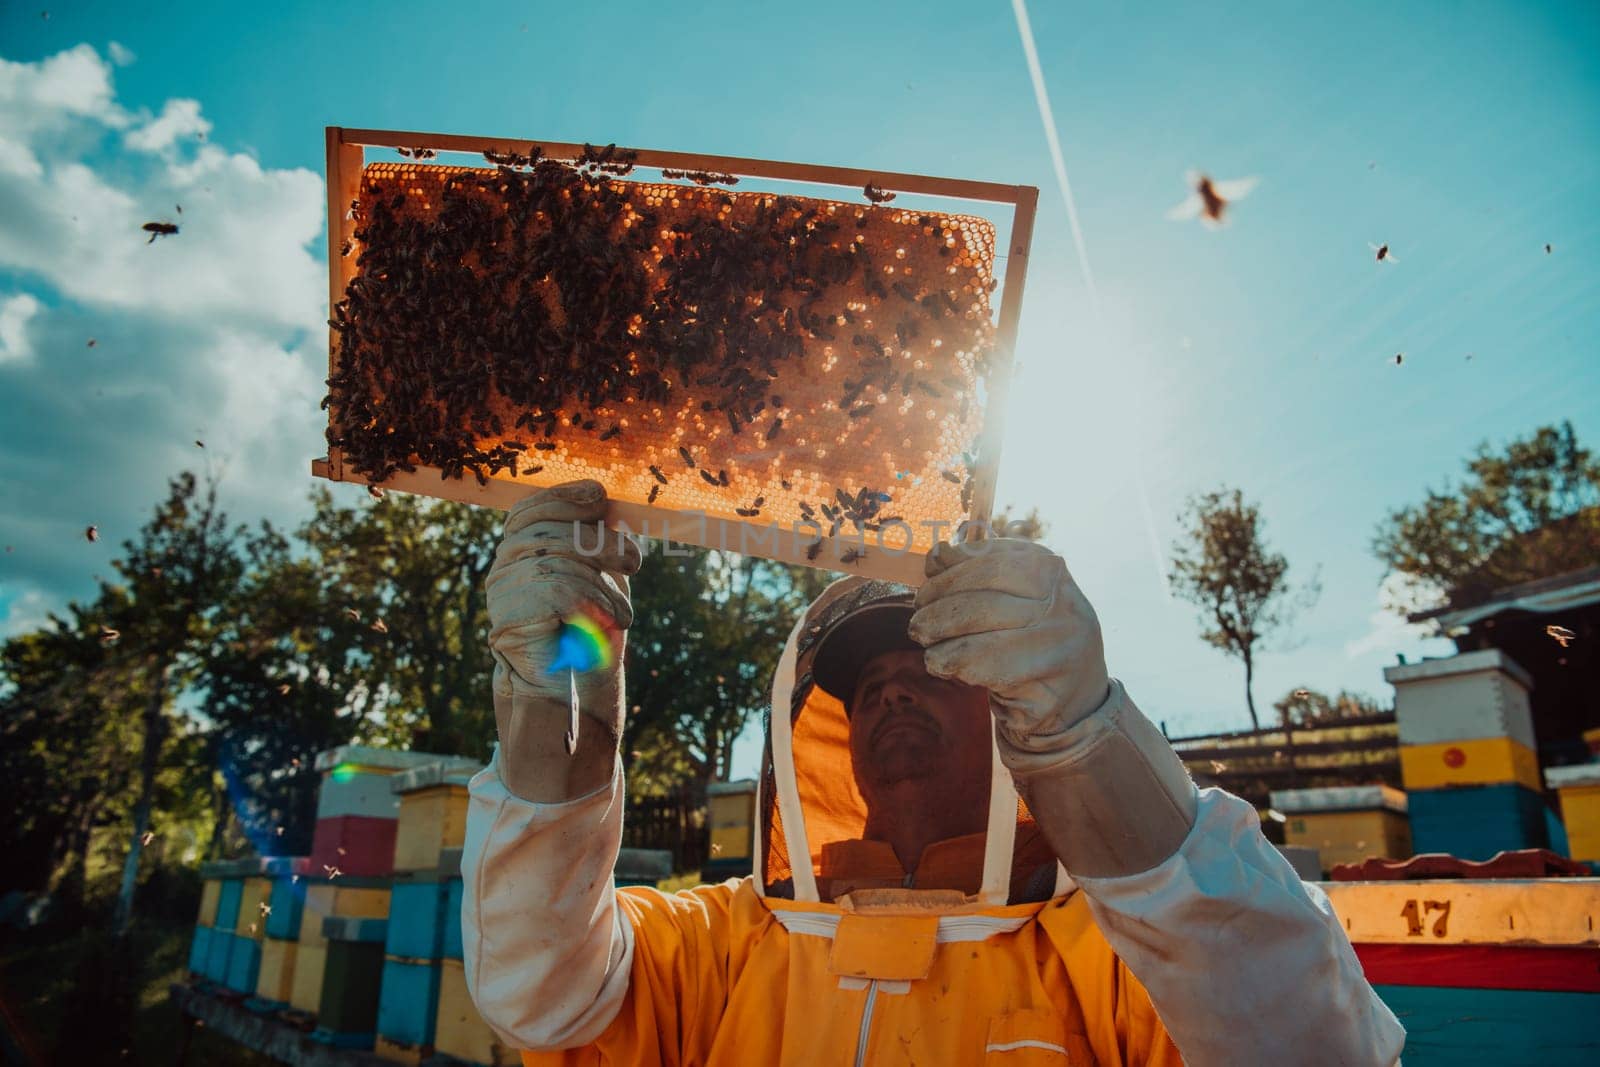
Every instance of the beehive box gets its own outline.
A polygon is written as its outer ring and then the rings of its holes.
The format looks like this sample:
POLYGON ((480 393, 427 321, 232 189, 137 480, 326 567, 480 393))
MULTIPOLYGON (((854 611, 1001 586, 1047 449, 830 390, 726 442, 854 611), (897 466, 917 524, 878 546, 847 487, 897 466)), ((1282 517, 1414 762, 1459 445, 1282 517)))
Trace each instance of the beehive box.
POLYGON ((1476 786, 1515 783, 1536 791, 1541 788, 1540 769, 1535 751, 1510 737, 1495 737, 1426 744, 1401 745, 1399 752, 1403 782, 1407 790, 1414 792, 1454 786, 1476 786))
POLYGON ((437 1052, 482 1067, 509 1067, 520 1062, 519 1053, 503 1045, 477 1011, 468 991, 462 961, 445 958, 440 965, 438 1004, 434 1041, 437 1052))
POLYGON ((446 850, 461 849, 464 843, 469 782, 477 767, 440 763, 418 768, 395 776, 390 782, 393 793, 399 797, 399 814, 396 834, 393 867, 396 872, 436 870, 446 850))
POLYGON ((324 945, 323 923, 328 917, 386 918, 389 912, 390 888, 376 879, 341 879, 307 884, 298 941, 304 945, 324 945))
POLYGON ((319 1011, 326 967, 327 952, 325 939, 313 944, 302 940, 297 945, 295 966, 291 989, 290 1004, 293 1009, 314 1016, 319 1011))
POLYGON ((702 876, 707 881, 750 874, 753 845, 756 783, 751 779, 724 783, 712 783, 707 786, 708 820, 710 827, 711 855, 704 865, 702 876))
POLYGON ((1438 852, 1473 861, 1487 861, 1499 852, 1548 846, 1544 805, 1539 794, 1517 784, 1504 784, 1423 790, 1409 794, 1411 835, 1417 853, 1438 852))
POLYGON ((1548 784, 1557 790, 1570 858, 1600 864, 1600 763, 1584 765, 1550 768, 1545 773, 1548 784))
POLYGON ((1499 649, 1484 649, 1443 658, 1387 667, 1383 676, 1396 688, 1395 707, 1400 744, 1407 746, 1503 737, 1511 738, 1531 750, 1536 748, 1529 693, 1534 683, 1529 673, 1499 649))
POLYGON ((298 942, 268 938, 261 943, 261 955, 255 992, 258 997, 274 1006, 280 1007, 288 1004, 292 997, 298 942))
POLYGON ((1285 844, 1315 849, 1325 870, 1342 863, 1358 862, 1372 856, 1407 859, 1411 854, 1412 842, 1406 814, 1408 797, 1401 791, 1381 785, 1275 791, 1270 794, 1271 806, 1285 814, 1285 844))
POLYGON ((313 473, 504 507, 539 486, 582 477, 598 478, 610 491, 611 521, 667 539, 916 582, 922 578, 921 556, 961 519, 987 519, 993 498, 1001 425, 1037 190, 1030 187, 663 152, 596 152, 584 146, 329 128, 330 335, 329 454, 313 473), (909 193, 1007 205, 1009 239, 1002 253, 990 219, 888 203, 909 193), (495 168, 364 161, 368 146, 489 154, 495 168), (865 190, 868 197, 851 202, 723 188, 738 177, 865 190), (634 166, 656 170, 659 180, 632 180, 634 166), (993 314, 1002 258, 1006 283, 993 314))

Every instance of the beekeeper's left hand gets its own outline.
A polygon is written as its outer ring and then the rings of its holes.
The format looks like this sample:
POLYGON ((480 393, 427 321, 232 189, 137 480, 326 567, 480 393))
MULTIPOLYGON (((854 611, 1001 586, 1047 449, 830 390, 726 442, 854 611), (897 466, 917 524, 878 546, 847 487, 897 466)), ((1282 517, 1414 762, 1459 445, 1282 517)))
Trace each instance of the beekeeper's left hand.
POLYGON ((1098 618, 1060 556, 1035 542, 996 537, 982 541, 939 545, 926 559, 927 580, 917 594, 908 633, 925 648, 925 666, 930 674, 988 688, 998 725, 1013 748, 1034 752, 1051 743, 1048 739, 1092 714, 1108 696, 1109 682, 1098 618))

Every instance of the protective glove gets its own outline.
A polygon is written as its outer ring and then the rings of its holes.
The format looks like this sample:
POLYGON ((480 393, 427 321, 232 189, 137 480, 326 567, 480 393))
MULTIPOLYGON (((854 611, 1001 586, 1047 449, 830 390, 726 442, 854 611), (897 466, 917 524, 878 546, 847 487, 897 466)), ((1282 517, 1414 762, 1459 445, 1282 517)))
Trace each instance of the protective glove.
POLYGON ((998 538, 977 542, 938 544, 925 563, 928 579, 917 594, 908 634, 925 648, 925 665, 929 674, 987 688, 1000 731, 1012 749, 1035 753, 1054 743, 1054 737, 1096 711, 1110 691, 1100 626, 1092 606, 1073 580, 1062 558, 1042 545, 1020 539, 998 538))
POLYGON ((606 495, 600 483, 584 479, 539 490, 515 504, 508 513, 502 539, 486 580, 495 709, 501 744, 501 773, 509 790, 526 799, 551 803, 581 795, 608 782, 622 728, 623 660, 626 630, 632 623, 628 576, 638 571, 643 556, 636 540, 605 527, 606 495), (611 651, 609 664, 578 672, 555 668, 564 625, 580 618, 596 623, 611 651), (578 728, 578 752, 567 754, 565 744, 574 676, 583 725, 578 728))

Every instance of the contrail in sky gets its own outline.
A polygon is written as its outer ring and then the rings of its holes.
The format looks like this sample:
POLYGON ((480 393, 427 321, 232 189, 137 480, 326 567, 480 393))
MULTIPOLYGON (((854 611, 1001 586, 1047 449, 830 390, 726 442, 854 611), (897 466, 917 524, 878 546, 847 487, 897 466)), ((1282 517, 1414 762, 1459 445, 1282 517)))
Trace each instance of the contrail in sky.
MULTIPOLYGON (((1086 284, 1099 336, 1104 339, 1107 335, 1099 294, 1091 267, 1064 158, 1024 0, 1013 0, 1013 7, 1056 177, 1064 201, 1081 271, 1086 284)), ((1144 399, 1142 389, 1134 389, 1137 415, 1136 445, 1133 464, 1140 502, 1153 560, 1163 594, 1170 600, 1171 594, 1162 565, 1162 553, 1155 529, 1143 468, 1144 399)))

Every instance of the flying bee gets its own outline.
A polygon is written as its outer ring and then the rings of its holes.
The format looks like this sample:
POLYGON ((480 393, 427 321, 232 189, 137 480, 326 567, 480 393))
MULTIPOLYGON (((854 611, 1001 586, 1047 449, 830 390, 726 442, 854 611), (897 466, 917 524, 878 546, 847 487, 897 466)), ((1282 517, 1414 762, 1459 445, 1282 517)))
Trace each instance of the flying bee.
POLYGON ((1209 228, 1217 228, 1225 223, 1225 215, 1229 204, 1245 197, 1257 184, 1259 178, 1251 177, 1226 181, 1214 181, 1208 175, 1192 170, 1186 174, 1186 181, 1194 191, 1187 199, 1167 212, 1168 220, 1183 221, 1199 217, 1209 228))
POLYGON ((1380 245, 1369 242, 1369 248, 1373 250, 1377 262, 1398 262, 1398 259, 1391 254, 1390 247, 1387 243, 1380 245))
POLYGON ((347 607, 343 610, 347 617, 354 621, 359 622, 361 619, 361 613, 356 609, 349 607, 347 607))
POLYGON ((120 638, 120 632, 113 628, 101 626, 100 643, 104 646, 109 646, 116 643, 120 638))
POLYGON ((179 228, 176 224, 164 222, 148 222, 142 225, 141 229, 151 235, 146 244, 151 244, 159 237, 179 234, 179 228))
POLYGON ((98 527, 95 525, 88 525, 85 531, 85 535, 87 540, 92 543, 97 541, 99 537, 98 527))
POLYGON ((374 620, 370 627, 371 630, 380 634, 388 634, 388 627, 381 618, 374 620))
POLYGON ((1545 628, 1546 634, 1558 643, 1562 648, 1566 648, 1578 636, 1575 632, 1563 626, 1552 624, 1545 628))
POLYGON ((367 490, 370 496, 375 499, 383 499, 385 492, 383 488, 375 485, 368 485, 367 490))

